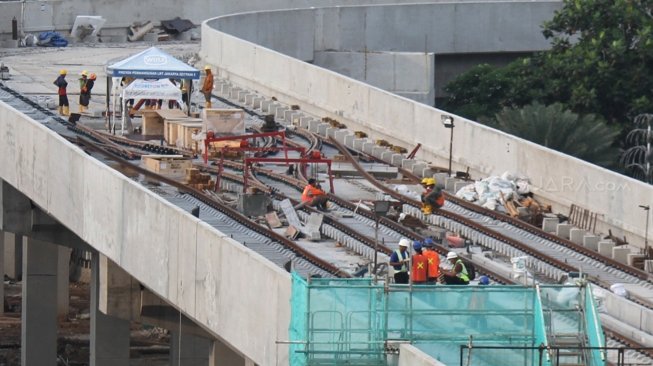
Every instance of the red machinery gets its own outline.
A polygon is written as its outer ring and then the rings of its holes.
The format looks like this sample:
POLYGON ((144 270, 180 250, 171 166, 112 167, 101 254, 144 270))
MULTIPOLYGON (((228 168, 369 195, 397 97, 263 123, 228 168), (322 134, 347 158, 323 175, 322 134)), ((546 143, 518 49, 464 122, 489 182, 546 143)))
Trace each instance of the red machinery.
POLYGON ((280 131, 232 136, 225 136, 215 137, 211 131, 209 131, 205 140, 204 163, 208 164, 208 157, 209 145, 213 142, 235 140, 241 140, 239 147, 230 147, 226 146, 221 149, 222 151, 218 175, 216 183, 216 191, 220 183, 220 178, 223 168, 224 156, 226 152, 231 151, 244 152, 249 151, 266 152, 283 150, 284 154, 284 158, 246 157, 244 160, 244 185, 243 190, 247 190, 247 182, 250 163, 283 163, 287 164, 294 163, 299 163, 303 165, 311 163, 317 164, 322 163, 327 164, 330 187, 330 192, 334 193, 333 178, 331 171, 331 160, 323 158, 319 151, 313 150, 306 154, 305 149, 300 147, 295 148, 286 146, 285 135, 285 131, 280 131), (250 147, 248 140, 260 137, 281 137, 282 141, 283 147, 250 147), (300 158, 288 158, 288 151, 299 151, 302 157, 300 158))

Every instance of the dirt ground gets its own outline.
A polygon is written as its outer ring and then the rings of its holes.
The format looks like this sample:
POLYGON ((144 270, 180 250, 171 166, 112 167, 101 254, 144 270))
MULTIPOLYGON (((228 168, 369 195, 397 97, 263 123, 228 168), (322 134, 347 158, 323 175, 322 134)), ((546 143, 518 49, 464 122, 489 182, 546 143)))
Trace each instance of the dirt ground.
MULTIPOLYGON (((58 333, 58 365, 78 366, 89 365, 89 342, 90 320, 89 312, 90 294, 90 288, 88 284, 82 283, 70 283, 70 303, 68 319, 60 319, 58 333)), ((20 365, 21 319, 21 284, 5 280, 4 285, 8 308, 0 318, 0 366, 11 366, 20 365)), ((131 349, 130 354, 130 365, 135 366, 146 365, 150 366, 169 365, 169 333, 164 329, 133 323, 130 338, 131 349)))

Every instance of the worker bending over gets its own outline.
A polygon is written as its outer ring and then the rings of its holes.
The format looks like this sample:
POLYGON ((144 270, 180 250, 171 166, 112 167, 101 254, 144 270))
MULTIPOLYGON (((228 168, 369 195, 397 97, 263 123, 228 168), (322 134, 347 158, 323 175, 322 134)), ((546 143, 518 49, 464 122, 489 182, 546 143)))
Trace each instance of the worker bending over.
POLYGON ((426 215, 433 213, 433 209, 437 209, 441 208, 444 204, 444 196, 440 187, 436 187, 436 180, 433 178, 423 178, 421 182, 422 186, 424 187, 425 191, 421 196, 422 206, 422 213, 426 215))
POLYGON ((450 251, 447 255, 447 259, 453 267, 452 271, 443 269, 441 271, 444 275, 444 279, 446 284, 451 285, 469 285, 469 276, 465 265, 462 260, 458 256, 456 252, 450 251))
POLYGON ((321 211, 327 211, 328 195, 322 190, 320 186, 314 178, 310 178, 303 192, 301 197, 302 203, 295 208, 299 208, 303 206, 307 206, 314 207, 321 211))

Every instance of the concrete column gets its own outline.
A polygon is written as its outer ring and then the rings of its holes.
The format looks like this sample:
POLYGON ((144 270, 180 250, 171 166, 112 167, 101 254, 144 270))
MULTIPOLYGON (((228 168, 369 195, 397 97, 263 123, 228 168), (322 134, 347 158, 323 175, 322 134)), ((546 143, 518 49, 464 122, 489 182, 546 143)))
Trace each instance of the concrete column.
POLYGON ((72 249, 64 246, 58 246, 57 261, 57 314, 59 318, 66 319, 69 312, 69 288, 70 266, 70 258, 72 249))
POLYGON ((90 313, 91 317, 90 334, 90 366, 129 366, 130 336, 129 321, 106 315, 98 309, 100 286, 100 253, 93 253, 91 267, 91 296, 90 313))
POLYGON ((4 277, 5 273, 4 266, 4 233, 0 230, 0 315, 4 314, 5 297, 4 288, 4 277))
POLYGON ((23 238, 23 264, 24 272, 22 284, 21 347, 21 365, 25 366, 48 365, 57 365, 57 255, 58 249, 56 245, 28 238, 23 238))
POLYGON ((23 248, 22 241, 22 236, 9 232, 3 232, 4 244, 4 262, 5 272, 9 278, 19 281, 22 279, 23 248))
POLYGON ((255 366, 254 362, 242 356, 230 348, 225 344, 219 340, 214 340, 211 349, 209 363, 210 366, 255 366))
POLYGON ((180 332, 177 330, 171 330, 170 341, 170 360, 169 364, 172 366, 206 366, 209 362, 212 345, 212 340, 187 333, 180 332))

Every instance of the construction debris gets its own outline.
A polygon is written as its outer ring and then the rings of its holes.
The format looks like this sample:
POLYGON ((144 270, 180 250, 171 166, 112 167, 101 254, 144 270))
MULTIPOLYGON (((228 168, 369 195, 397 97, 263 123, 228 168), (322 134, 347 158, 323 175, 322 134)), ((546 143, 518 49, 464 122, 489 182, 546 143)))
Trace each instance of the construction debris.
POLYGON ((161 26, 164 31, 168 33, 176 35, 187 31, 196 27, 190 20, 186 19, 181 19, 179 16, 174 19, 170 20, 161 20, 161 26))
POLYGON ((140 40, 149 32, 154 28, 154 24, 150 21, 148 21, 142 24, 140 23, 135 23, 129 27, 129 33, 128 40, 132 42, 140 40))

